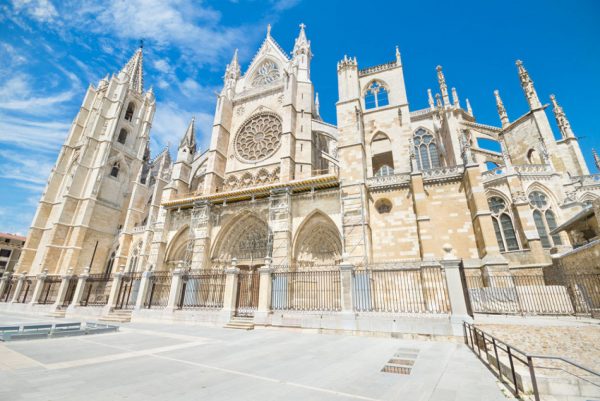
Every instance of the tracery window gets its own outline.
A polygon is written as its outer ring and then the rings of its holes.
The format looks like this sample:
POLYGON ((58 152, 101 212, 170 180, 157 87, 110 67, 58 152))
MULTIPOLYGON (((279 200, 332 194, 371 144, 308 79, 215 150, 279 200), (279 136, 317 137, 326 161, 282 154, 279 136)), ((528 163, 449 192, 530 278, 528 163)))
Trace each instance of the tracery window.
POLYGON ((488 199, 488 204, 492 213, 492 219, 495 233, 498 243, 501 252, 519 250, 519 243, 517 238, 509 208, 508 208, 504 199, 500 197, 495 196, 488 199))
POLYGON ((235 150, 237 155, 242 161, 249 162, 256 162, 265 159, 274 154, 280 145, 280 139, 282 132, 282 123, 278 116, 272 113, 259 113, 243 124, 236 135, 235 142, 235 150))
POLYGON ((117 178, 119 174, 120 166, 121 165, 117 162, 115 162, 112 166, 110 173, 111 176, 115 178, 117 178))
POLYGON ((379 168, 375 174, 375 176, 384 176, 393 175, 394 173, 394 169, 388 165, 386 163, 379 168))
POLYGON ((543 248, 550 248, 557 245, 562 245, 562 241, 558 233, 550 235, 549 233, 558 227, 556 217, 552 210, 547 195, 539 191, 534 191, 529 194, 529 203, 533 210, 533 214, 534 222, 540 238, 543 248))
POLYGON ((278 65, 274 61, 266 60, 259 66, 253 77, 252 82, 252 87, 257 87, 267 85, 281 78, 281 72, 278 65))
POLYGON ((127 130, 123 129, 121 129, 118 138, 118 142, 122 144, 125 144, 127 137, 127 130))
POLYGON ((373 81, 368 87, 365 93, 364 97, 365 105, 365 109, 369 109, 381 107, 385 106, 389 104, 388 91, 382 82, 378 81, 373 81))
POLYGON ((441 164, 440 161, 438 150, 435 140, 432 134, 424 129, 420 128, 414 134, 413 138, 415 158, 416 158, 418 167, 421 170, 426 170, 435 168, 439 168, 441 164))

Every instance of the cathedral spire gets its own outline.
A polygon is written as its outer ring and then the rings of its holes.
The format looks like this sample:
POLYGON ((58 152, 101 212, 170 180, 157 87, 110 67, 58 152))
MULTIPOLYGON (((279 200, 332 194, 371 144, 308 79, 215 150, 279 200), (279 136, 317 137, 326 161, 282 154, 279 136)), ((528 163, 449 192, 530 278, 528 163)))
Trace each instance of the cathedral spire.
POLYGON ((509 119, 505 108, 501 98, 498 90, 495 90, 494 93, 495 96, 497 109, 502 125, 503 128, 509 125, 509 119))
POLYGON ((227 65, 225 77, 226 81, 231 79, 236 80, 241 76, 241 68, 238 59, 238 49, 236 48, 230 64, 227 65))
POLYGON ((550 98, 553 105, 553 112, 559 129, 562 135, 563 139, 572 138, 576 138, 572 130, 569 122, 561 106, 557 102, 555 95, 551 94, 550 98))
POLYGON ((196 149, 195 123, 195 117, 192 117, 185 134, 180 143, 179 149, 185 148, 189 148, 191 154, 195 153, 196 149))
POLYGON ((453 106, 456 108, 461 108, 459 99, 456 88, 454 87, 451 89, 453 101, 453 106))
POLYGON ((444 107, 445 106, 449 106, 450 104, 448 90, 444 75, 442 69, 442 68, 439 64, 436 68, 437 72, 438 80, 443 100, 444 107))
POLYGON ((129 88, 139 93, 143 93, 143 45, 141 45, 121 71, 122 72, 126 73, 129 78, 129 88))
POLYGON ((430 110, 434 110, 435 109, 435 105, 434 100, 433 98, 431 89, 429 89, 427 90, 428 98, 428 102, 430 110))
POLYGON ((522 87, 531 110, 537 109, 541 107, 539 99, 534 87, 533 82, 530 77, 521 60, 517 60, 516 63, 522 87))
POLYGON ((307 38, 305 31, 306 25, 302 23, 298 26, 300 27, 300 31, 298 36, 295 40, 293 51, 293 56, 297 56, 301 54, 305 54, 310 55, 310 42, 307 38))

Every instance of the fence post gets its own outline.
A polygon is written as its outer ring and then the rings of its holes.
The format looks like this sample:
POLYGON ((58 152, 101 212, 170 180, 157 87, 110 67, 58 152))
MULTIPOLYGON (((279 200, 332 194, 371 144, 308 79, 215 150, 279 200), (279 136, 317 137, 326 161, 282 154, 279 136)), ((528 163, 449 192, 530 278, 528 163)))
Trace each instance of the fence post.
POLYGON ((67 310, 79 306, 83 297, 87 278, 89 277, 90 267, 85 267, 83 273, 78 276, 78 280, 77 284, 71 304, 68 306, 67 310))
POLYGON ((122 267, 115 275, 114 273, 109 296, 107 303, 103 309, 103 314, 106 315, 110 313, 116 306, 118 301, 122 279, 124 275, 124 268, 122 267))
POLYGON ((0 297, 2 297, 3 296, 5 291, 7 288, 10 281, 11 276, 10 272, 4 272, 1 278, 0 279, 0 297))
POLYGON ((42 273, 37 275, 36 277, 36 281, 32 296, 30 303, 32 305, 33 305, 37 304, 40 298, 44 285, 45 280, 48 274, 48 270, 44 270, 42 273))
POLYGON ((153 272, 149 270, 143 272, 139 287, 137 299, 135 305, 135 310, 139 310, 144 308, 144 304, 147 298, 149 286, 153 272))
POLYGON ((257 310, 255 314, 254 321, 257 324, 261 324, 266 325, 268 322, 268 316, 270 313, 271 305, 272 279, 271 275, 272 271, 272 259, 269 257, 265 257, 265 265, 259 269, 260 278, 259 285, 259 297, 257 310))
POLYGON ((68 287, 73 275, 72 276, 73 269, 69 268, 66 274, 62 275, 61 279, 62 278, 57 295, 56 300, 52 306, 52 310, 60 309, 62 305, 65 298, 68 287))
POLYGON ((18 278, 13 296, 10 302, 12 303, 16 303, 17 302, 26 277, 26 273, 24 271, 18 278))
POLYGON ((352 291, 352 274, 354 265, 348 262, 344 262, 339 265, 340 273, 340 279, 341 301, 341 309, 342 313, 349 314, 353 314, 352 291))
POLYGON ((469 315, 469 311, 466 296, 468 296, 466 290, 463 286, 463 280, 461 279, 460 268, 460 260, 456 259, 443 259, 441 263, 444 269, 451 309, 451 315, 450 319, 454 335, 460 335, 463 321, 472 322, 473 320, 469 315))
POLYGON ((221 316, 223 321, 229 322, 235 312, 237 304, 238 282, 238 276, 240 271, 237 267, 237 259, 233 258, 231 263, 231 267, 225 270, 226 276, 224 292, 224 299, 223 308, 221 311, 221 316))
POLYGON ((182 277, 185 272, 185 268, 184 270, 183 265, 180 261, 177 268, 173 270, 172 274, 172 278, 169 296, 167 305, 165 309, 171 312, 178 308, 178 303, 180 299, 182 287, 182 277))

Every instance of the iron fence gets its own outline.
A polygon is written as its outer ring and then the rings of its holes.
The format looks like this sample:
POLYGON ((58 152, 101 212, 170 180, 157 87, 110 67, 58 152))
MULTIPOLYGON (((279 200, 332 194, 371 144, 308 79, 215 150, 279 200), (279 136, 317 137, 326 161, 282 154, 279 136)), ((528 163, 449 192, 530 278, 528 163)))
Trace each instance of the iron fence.
POLYGON ((260 277, 258 271, 245 271, 238 274, 237 287, 236 309, 235 312, 236 316, 245 316, 249 317, 253 316, 258 307, 260 277))
POLYGON ((32 299, 34 288, 34 284, 35 276, 28 276, 24 278, 22 286, 18 295, 16 299, 16 303, 29 303, 32 299))
POLYGON ((90 274, 86 280, 84 294, 81 302, 81 306, 103 306, 107 304, 113 280, 112 276, 104 274, 90 274))
POLYGON ((549 277, 542 275, 520 275, 509 273, 501 273, 486 277, 482 276, 481 272, 469 272, 466 280, 470 301, 474 312, 479 313, 559 315, 580 314, 589 314, 592 310, 600 308, 600 274, 560 275, 549 277))
POLYGON ((167 306, 171 288, 172 278, 171 272, 164 271, 164 272, 154 272, 150 278, 149 276, 148 290, 148 294, 143 307, 149 308, 163 308, 167 306))
POLYGON ((115 307, 115 309, 134 309, 137 299, 142 276, 142 272, 135 272, 133 273, 127 273, 122 275, 119 285, 115 307))
POLYGON ((38 300, 38 304, 51 304, 55 302, 57 298, 62 279, 60 276, 46 276, 43 282, 42 290, 38 300))
POLYGON ((67 307, 72 303, 75 293, 77 287, 78 279, 78 278, 74 276, 70 278, 68 282, 67 287, 63 301, 61 306, 63 307, 67 307))
POLYGON ((4 287, 4 291, 0 296, 0 302, 9 302, 11 301, 13 296, 16 289, 16 285, 18 280, 18 277, 12 276, 8 281, 5 288, 4 287))
POLYGON ((274 272, 272 275, 272 288, 271 301, 272 309, 279 310, 312 311, 341 311, 341 285, 340 270, 308 271, 288 271, 274 272))
POLYGON ((600 394, 600 373, 591 370, 563 357, 529 354, 514 347, 468 323, 463 322, 464 342, 492 372, 502 382, 507 386, 514 395, 520 399, 529 399, 526 394, 533 394, 535 400, 540 401, 542 396, 549 395, 541 392, 537 382, 541 377, 548 382, 555 381, 557 377, 568 377, 570 386, 584 385, 591 388, 595 395, 600 394), (536 371, 544 371, 544 376, 536 376, 536 371), (549 365, 542 365, 541 360, 550 361, 549 365), (574 383, 572 379, 575 379, 579 383, 574 383))
POLYGON ((353 302, 354 310, 358 312, 418 313, 450 313, 450 304, 445 276, 441 267, 430 267, 416 268, 377 269, 362 269, 353 271, 353 302))
POLYGON ((220 309, 223 307, 223 301, 225 282, 225 273, 222 271, 198 270, 193 270, 182 277, 183 281, 180 298, 178 304, 179 309, 195 308, 220 309))

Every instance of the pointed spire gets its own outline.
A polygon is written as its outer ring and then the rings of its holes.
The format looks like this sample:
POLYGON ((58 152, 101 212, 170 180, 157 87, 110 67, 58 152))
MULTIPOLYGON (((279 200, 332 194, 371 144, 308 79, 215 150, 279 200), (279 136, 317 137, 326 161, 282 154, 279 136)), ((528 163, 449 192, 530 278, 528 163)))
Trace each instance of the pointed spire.
POLYGON ((498 90, 495 90, 494 93, 495 96, 497 109, 502 125, 503 128, 509 125, 509 121, 507 113, 501 98, 498 90))
POLYGON ((190 153, 195 153, 196 149, 195 125, 195 117, 192 117, 188 127, 185 134, 180 143, 179 149, 186 147, 190 148, 190 153))
POLYGON ((307 38, 305 31, 306 25, 303 23, 299 24, 300 30, 298 37, 295 40, 293 51, 294 56, 301 54, 310 54, 310 42, 307 38))
POLYGON ((434 100, 433 98, 431 89, 429 89, 427 90, 428 98, 428 102, 430 110, 434 110, 435 106, 434 100))
POLYGON ((461 108, 460 103, 456 88, 454 87, 451 89, 453 101, 453 106, 456 108, 461 108))
POLYGON ((320 118, 320 105, 318 92, 316 92, 315 97, 315 117, 320 118))
POLYGON ((472 108, 470 102, 468 98, 466 98, 466 102, 467 112, 469 115, 473 116, 473 113, 472 108))
POLYGON ((241 68, 238 59, 238 49, 236 48, 234 52, 234 54, 231 61, 227 66, 225 76, 225 80, 238 80, 241 75, 241 68))
POLYGON ((443 107, 442 104, 441 96, 439 93, 435 95, 437 107, 441 109, 443 107))
POLYGON ((449 95, 448 94, 448 90, 443 72, 442 71, 442 67, 438 65, 436 68, 437 72, 438 80, 443 100, 444 107, 450 105, 449 95))
POLYGON ((138 92, 139 93, 143 93, 143 43, 138 50, 134 54, 128 62, 121 71, 127 74, 129 78, 129 88, 138 92))
POLYGON ((401 59, 401 55, 399 50, 399 46, 397 44, 395 50, 396 61, 396 65, 400 66, 401 64, 402 66, 401 59))
POLYGON ((600 171, 600 157, 594 148, 593 150, 592 148, 592 153, 594 160, 595 165, 598 170, 600 171))
POLYGON ((539 99, 534 87, 533 82, 530 77, 521 60, 517 60, 516 63, 522 87, 531 110, 537 109, 541 107, 539 99))
POLYGON ((569 122, 561 106, 557 102, 555 95, 551 93, 550 98, 553 105, 553 112, 559 129, 562 135, 562 139, 572 138, 576 138, 572 130, 569 122))

